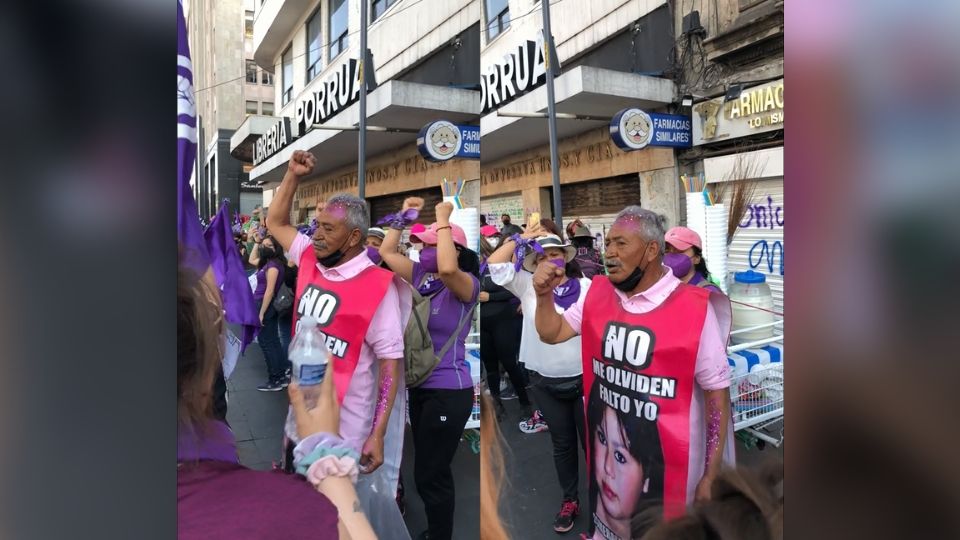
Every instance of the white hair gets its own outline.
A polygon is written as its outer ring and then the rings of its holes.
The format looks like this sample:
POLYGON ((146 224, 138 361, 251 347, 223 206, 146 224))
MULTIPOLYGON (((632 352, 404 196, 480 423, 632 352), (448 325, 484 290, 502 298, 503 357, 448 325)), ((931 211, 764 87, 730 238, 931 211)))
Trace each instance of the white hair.
POLYGON ((345 222, 350 229, 359 229, 363 240, 368 234, 370 219, 369 205, 365 200, 350 194, 337 194, 326 201, 326 207, 339 206, 345 209, 346 213, 345 222))
POLYGON ((656 213, 649 210, 644 209, 637 205, 632 205, 623 209, 616 215, 615 222, 624 219, 635 221, 640 225, 639 229, 641 237, 647 241, 656 241, 660 249, 660 253, 663 253, 665 248, 665 234, 667 219, 665 216, 656 213))

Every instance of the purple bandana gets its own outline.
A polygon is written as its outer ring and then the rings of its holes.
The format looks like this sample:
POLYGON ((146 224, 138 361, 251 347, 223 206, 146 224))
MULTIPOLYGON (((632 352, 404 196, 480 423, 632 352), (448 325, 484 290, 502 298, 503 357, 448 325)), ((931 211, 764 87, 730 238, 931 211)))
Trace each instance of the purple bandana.
POLYGON ((544 254, 544 249, 539 243, 532 239, 523 239, 519 234, 515 234, 510 237, 516 244, 515 253, 515 271, 519 271, 523 265, 523 261, 527 247, 540 254, 544 254))
POLYGON ((554 288, 553 292, 555 304, 565 310, 569 308, 578 300, 580 294, 581 286, 579 279, 571 278, 564 283, 554 288))
POLYGON ((392 229, 402 230, 415 221, 419 215, 419 210, 412 208, 405 211, 399 212, 394 214, 390 214, 378 221, 377 225, 389 225, 392 229))

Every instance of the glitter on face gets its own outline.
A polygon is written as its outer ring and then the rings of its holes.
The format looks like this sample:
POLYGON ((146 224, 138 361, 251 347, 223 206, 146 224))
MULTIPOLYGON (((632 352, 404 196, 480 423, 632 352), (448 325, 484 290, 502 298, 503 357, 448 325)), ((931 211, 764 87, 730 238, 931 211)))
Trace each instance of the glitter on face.
POLYGON ((714 455, 720 443, 720 432, 722 416, 720 403, 715 398, 709 402, 709 416, 707 424, 707 438, 706 445, 705 468, 709 469, 714 455))

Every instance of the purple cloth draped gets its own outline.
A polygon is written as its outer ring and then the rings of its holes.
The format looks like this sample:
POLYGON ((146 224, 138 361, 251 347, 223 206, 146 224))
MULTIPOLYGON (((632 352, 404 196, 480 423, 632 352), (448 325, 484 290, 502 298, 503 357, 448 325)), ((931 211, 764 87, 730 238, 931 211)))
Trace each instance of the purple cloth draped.
POLYGON ((261 326, 257 309, 237 246, 233 239, 229 218, 229 208, 225 200, 204 235, 207 249, 212 259, 211 264, 217 284, 220 287, 226 321, 243 326, 242 343, 242 351, 254 340, 261 326))
POLYGON ((516 243, 515 254, 515 271, 519 272, 523 264, 523 259, 526 254, 526 249, 528 248, 540 254, 545 254, 543 248, 539 243, 532 239, 523 239, 519 234, 515 234, 510 237, 516 243))
POLYGON ((178 192, 178 240, 181 251, 181 264, 195 272, 197 277, 205 273, 209 265, 209 255, 203 239, 203 233, 193 192, 189 182, 195 161, 197 140, 196 116, 192 83, 192 67, 182 4, 178 0, 177 9, 178 55, 177 98, 178 128, 177 132, 178 192))
POLYGON ((412 208, 405 211, 387 215, 376 223, 379 225, 388 225, 392 228, 399 229, 403 229, 419 217, 419 211, 413 208, 412 208))
POLYGON ((555 304, 565 310, 575 303, 579 299, 581 287, 580 279, 574 278, 570 278, 564 283, 556 287, 553 292, 555 304))

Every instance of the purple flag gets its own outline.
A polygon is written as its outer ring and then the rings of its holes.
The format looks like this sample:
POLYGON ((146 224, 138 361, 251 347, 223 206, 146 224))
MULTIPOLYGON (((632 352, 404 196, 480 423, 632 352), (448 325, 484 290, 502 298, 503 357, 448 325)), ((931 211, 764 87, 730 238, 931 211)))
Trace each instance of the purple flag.
POLYGON ((233 239, 230 221, 228 204, 225 200, 220 209, 203 235, 207 250, 211 257, 211 264, 216 281, 220 289, 226 320, 231 323, 243 325, 242 350, 255 338, 261 326, 259 319, 259 315, 237 246, 233 239))
POLYGON ((178 30, 177 101, 178 125, 177 138, 178 182, 178 239, 182 257, 181 264, 196 272, 198 276, 203 274, 209 266, 209 255, 206 249, 196 203, 189 183, 196 156, 197 139, 196 114, 192 82, 192 68, 182 3, 178 0, 177 20, 178 30))

